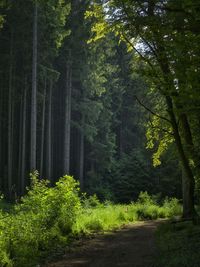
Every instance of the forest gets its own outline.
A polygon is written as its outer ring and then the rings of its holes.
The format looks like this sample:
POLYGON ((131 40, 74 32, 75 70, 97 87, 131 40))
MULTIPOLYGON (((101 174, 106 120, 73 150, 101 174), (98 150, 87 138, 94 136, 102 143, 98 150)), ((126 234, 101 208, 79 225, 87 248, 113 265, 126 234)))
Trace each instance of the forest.
POLYGON ((199 267, 200 257, 198 252, 200 227, 200 136, 200 90, 200 0, 25 0, 0 0, 0 267, 25 266, 77 266, 94 267, 98 266, 189 267, 199 267), (130 235, 134 233, 133 225, 142 231, 140 223, 144 223, 144 233, 149 236, 148 223, 156 230, 150 233, 156 238, 157 256, 153 258, 154 266, 151 262, 137 264, 137 259, 127 254, 127 260, 122 260, 126 265, 114 265, 110 255, 109 261, 97 263, 91 255, 92 262, 78 265, 66 261, 63 265, 51 265, 49 255, 64 255, 66 246, 73 245, 74 240, 121 228, 124 225, 129 225, 130 235))

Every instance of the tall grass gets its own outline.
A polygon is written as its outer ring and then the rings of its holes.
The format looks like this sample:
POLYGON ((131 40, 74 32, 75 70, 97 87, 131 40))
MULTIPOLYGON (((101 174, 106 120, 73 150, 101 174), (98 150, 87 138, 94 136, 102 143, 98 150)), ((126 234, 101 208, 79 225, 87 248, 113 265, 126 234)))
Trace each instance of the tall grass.
POLYGON ((87 234, 98 231, 105 231, 117 228, 125 224, 132 223, 142 220, 154 220, 160 218, 171 218, 174 216, 181 215, 182 209, 176 198, 169 199, 165 199, 163 203, 160 205, 146 192, 141 192, 137 202, 134 202, 128 205, 114 205, 110 203, 102 204, 98 202, 96 206, 90 207, 87 204, 87 208, 81 209, 72 228, 73 234, 78 235, 83 234, 87 234))

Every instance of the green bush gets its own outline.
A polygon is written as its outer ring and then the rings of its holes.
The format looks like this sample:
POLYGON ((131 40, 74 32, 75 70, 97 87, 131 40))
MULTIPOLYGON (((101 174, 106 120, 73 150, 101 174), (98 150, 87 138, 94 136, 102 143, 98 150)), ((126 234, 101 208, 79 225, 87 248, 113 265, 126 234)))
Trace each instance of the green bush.
POLYGON ((165 198, 165 199, 163 203, 163 208, 165 211, 165 217, 172 217, 178 215, 180 215, 182 213, 182 209, 181 205, 180 205, 178 200, 175 198, 165 198))
POLYGON ((134 205, 136 206, 136 210, 138 218, 142 220, 147 219, 167 218, 170 218, 174 216, 180 215, 182 211, 182 208, 179 202, 176 198, 165 198, 165 199, 162 205, 157 204, 157 197, 155 196, 151 196, 146 192, 141 192, 138 198, 138 200, 134 205))
POLYGON ((145 205, 149 205, 156 204, 152 196, 149 195, 147 191, 143 192, 139 192, 141 193, 139 194, 137 203, 139 203, 145 205))
POLYGON ((98 199, 96 194, 95 194, 91 196, 87 197, 88 196, 84 193, 83 195, 82 193, 82 207, 86 209, 89 208, 91 208, 96 207, 101 205, 100 200, 98 199))
POLYGON ((1 250, 0 257, 0 265, 3 266, 7 264, 6 266, 33 266, 37 259, 53 246, 67 241, 67 234, 71 232, 72 226, 76 218, 77 213, 80 208, 80 200, 78 196, 78 185, 72 177, 66 176, 63 177, 57 182, 55 187, 51 188, 48 186, 49 181, 39 180, 36 175, 32 175, 32 181, 31 186, 26 196, 21 199, 21 203, 15 206, 15 212, 9 215, 6 220, 6 224, 2 222, 0 236, 0 246, 1 250))

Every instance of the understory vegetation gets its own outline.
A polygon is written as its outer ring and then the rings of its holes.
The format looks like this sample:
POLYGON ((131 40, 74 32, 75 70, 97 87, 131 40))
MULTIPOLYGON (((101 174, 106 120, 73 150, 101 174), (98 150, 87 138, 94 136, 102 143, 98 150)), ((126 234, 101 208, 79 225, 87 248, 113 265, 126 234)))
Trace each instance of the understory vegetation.
POLYGON ((27 193, 9 212, 8 207, 3 204, 7 211, 0 209, 0 266, 13 266, 24 267, 33 266, 43 257, 47 256, 49 252, 57 246, 63 246, 69 244, 74 238, 78 238, 84 235, 88 235, 100 231, 106 231, 114 229, 128 223, 146 219, 169 218, 181 213, 181 207, 177 199, 165 199, 160 205, 155 197, 149 196, 147 192, 140 193, 138 200, 128 205, 113 204, 109 202, 101 203, 96 196, 87 197, 84 195, 80 195, 78 184, 71 176, 64 176, 56 183, 55 187, 49 187, 48 181, 38 179, 37 174, 32 176, 32 183, 27 193))
POLYGON ((199 267, 200 259, 199 249, 200 243, 200 225, 195 225, 191 222, 183 222, 181 223, 170 223, 161 225, 157 231, 157 244, 159 249, 158 253, 155 267, 165 266, 166 267, 199 267))

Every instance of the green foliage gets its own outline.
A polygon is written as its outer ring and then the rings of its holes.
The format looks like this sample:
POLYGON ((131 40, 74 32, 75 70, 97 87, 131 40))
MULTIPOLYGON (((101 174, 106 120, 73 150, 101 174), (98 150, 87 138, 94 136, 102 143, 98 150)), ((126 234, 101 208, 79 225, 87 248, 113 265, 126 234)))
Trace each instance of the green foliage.
POLYGON ((159 118, 156 116, 152 116, 152 120, 147 123, 146 139, 147 137, 147 147, 148 149, 152 149, 156 147, 156 151, 153 154, 153 166, 155 167, 160 165, 161 163, 161 157, 168 148, 169 148, 170 144, 174 142, 174 139, 171 127, 165 123, 159 118))
POLYGON ((159 205, 156 196, 151 196, 146 192, 141 192, 138 201, 132 203, 128 205, 114 205, 110 203, 103 204, 99 204, 95 207, 84 208, 77 217, 76 222, 73 227, 73 231, 74 235, 87 234, 98 231, 106 231, 115 228, 119 227, 124 224, 135 222, 139 220, 150 219, 167 218, 171 218, 175 216, 180 215, 182 210, 180 205, 176 199, 165 199, 163 205, 159 205))
POLYGON ((173 198, 170 199, 168 198, 165 199, 162 205, 159 205, 158 202, 157 196, 151 196, 146 192, 141 192, 139 196, 138 200, 135 205, 136 205, 137 209, 136 211, 139 218, 142 219, 148 219, 167 218, 171 218, 182 213, 182 209, 177 199, 173 198))
POLYGON ((122 203, 128 203, 136 200, 140 192, 147 190, 151 194, 157 194, 158 192, 161 194, 161 198, 164 198, 165 196, 181 198, 181 175, 180 166, 177 167, 178 163, 177 154, 176 156, 174 144, 171 144, 168 150, 161 156, 162 164, 156 168, 152 166, 151 161, 151 154, 147 151, 141 149, 134 149, 128 154, 123 154, 121 159, 115 161, 113 165, 113 170, 107 180, 110 186, 113 196, 113 200, 122 203))
POLYGON ((26 196, 21 199, 21 203, 16 205, 14 213, 1 215, 6 218, 1 220, 1 227, 0 244, 2 244, 1 248, 0 261, 1 265, 7 261, 8 266, 32 266, 36 260, 53 246, 67 241, 67 235, 71 232, 72 226, 75 221, 77 213, 80 207, 80 200, 78 196, 78 185, 73 178, 69 176, 65 176, 60 179, 53 188, 48 187, 48 181, 38 179, 35 173, 32 177, 32 183, 26 196))
POLYGON ((82 196, 82 207, 86 209, 89 208, 100 206, 101 204, 96 194, 93 195, 88 197, 86 196, 88 195, 84 194, 82 196))
POLYGON ((133 150, 129 155, 126 154, 122 155, 121 159, 117 161, 114 167, 113 173, 111 174, 112 178, 112 189, 116 199, 121 203, 135 201, 139 195, 140 191, 147 189, 152 193, 152 181, 153 175, 151 175, 151 167, 145 157, 141 152, 133 150))
POLYGON ((172 223, 161 225, 157 232, 157 238, 158 252, 154 266, 157 267, 163 266, 168 267, 180 267, 178 266, 187 267, 198 267, 200 260, 199 248, 200 242, 200 229, 199 225, 194 226, 191 222, 183 222, 181 223, 172 223))
POLYGON ((138 200, 137 202, 144 205, 150 205, 155 204, 155 202, 151 196, 149 195, 147 191, 143 192, 140 192, 138 199, 138 200))

